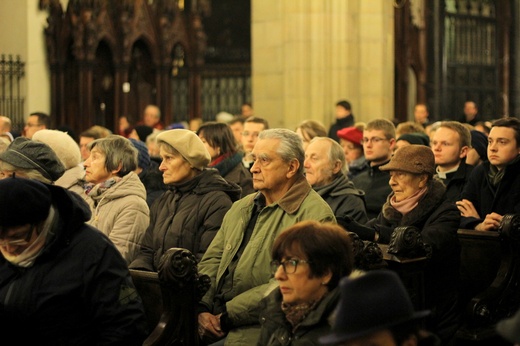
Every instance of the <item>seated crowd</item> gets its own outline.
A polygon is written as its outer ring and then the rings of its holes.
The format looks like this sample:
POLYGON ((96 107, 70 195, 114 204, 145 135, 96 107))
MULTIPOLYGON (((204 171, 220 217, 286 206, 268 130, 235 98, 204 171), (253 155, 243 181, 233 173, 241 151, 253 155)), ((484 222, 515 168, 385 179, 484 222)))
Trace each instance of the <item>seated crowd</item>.
MULTIPOLYGON (((266 120, 255 116, 233 118, 229 123, 207 121, 192 129, 165 127, 160 121, 160 109, 148 105, 142 121, 132 128, 123 118, 117 136, 96 125, 81 133, 78 144, 64 132, 49 129, 50 122, 44 113, 31 114, 28 121, 43 125, 18 138, 8 137, 9 144, 0 149, 0 321, 27 341, 37 338, 45 344, 141 344, 148 334, 142 302, 131 280, 129 269, 157 272, 162 255, 170 248, 187 248, 197 258, 199 274, 209 276, 210 288, 193 309, 197 313, 200 342, 205 345, 419 345, 427 341, 444 345, 453 344, 460 320, 461 308, 458 304, 459 273, 461 250, 456 230, 497 231, 505 214, 520 214, 520 121, 512 116, 493 121, 488 135, 456 120, 429 124, 426 105, 416 107, 416 121, 397 127, 386 118, 355 124, 349 101, 339 101, 336 122, 329 131, 320 123, 312 120, 302 122, 295 130, 270 128, 266 120), (415 226, 432 252, 424 269, 425 311, 415 312, 400 277, 388 270, 362 272, 354 268, 353 232, 362 240, 389 245, 396 227, 415 226), (24 325, 36 326, 31 336, 21 330, 24 325)), ((515 318, 500 324, 499 333, 510 339, 515 318)))

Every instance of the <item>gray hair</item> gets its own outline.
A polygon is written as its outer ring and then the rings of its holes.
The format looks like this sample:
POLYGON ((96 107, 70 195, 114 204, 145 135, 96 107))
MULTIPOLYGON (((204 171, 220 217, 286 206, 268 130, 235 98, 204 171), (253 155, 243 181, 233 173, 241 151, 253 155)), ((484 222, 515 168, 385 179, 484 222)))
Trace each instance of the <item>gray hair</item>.
POLYGON ((131 172, 136 170, 138 163, 138 154, 137 150, 127 138, 117 135, 109 135, 108 137, 97 139, 88 144, 89 152, 96 147, 105 155, 105 167, 109 172, 120 168, 117 174, 118 176, 122 177, 131 172))
POLYGON ((326 137, 315 137, 309 142, 312 143, 319 141, 324 141, 330 143, 330 149, 328 155, 329 160, 332 165, 339 161, 341 165, 341 170, 333 177, 335 178, 341 174, 346 175, 348 172, 348 167, 343 149, 336 141, 330 138, 326 137))
POLYGON ((303 174, 304 170, 303 163, 304 163, 305 155, 302 144, 301 138, 293 131, 287 129, 279 128, 275 128, 261 131, 258 138, 259 140, 268 139, 276 139, 280 140, 280 144, 278 147, 277 152, 281 157, 284 161, 288 163, 293 160, 297 160, 299 163, 298 173, 303 174))

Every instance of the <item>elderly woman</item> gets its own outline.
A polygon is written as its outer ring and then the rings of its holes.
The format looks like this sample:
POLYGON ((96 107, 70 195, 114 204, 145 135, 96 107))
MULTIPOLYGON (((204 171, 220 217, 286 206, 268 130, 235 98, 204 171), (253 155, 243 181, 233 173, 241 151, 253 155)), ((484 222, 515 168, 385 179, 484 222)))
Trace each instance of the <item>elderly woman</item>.
POLYGON ((85 192, 88 196, 87 201, 92 209, 92 218, 88 223, 102 231, 111 240, 127 262, 131 263, 137 255, 140 249, 140 244, 149 223, 149 209, 146 203, 146 190, 135 172, 137 168, 137 151, 129 140, 119 135, 111 135, 107 137, 95 140, 88 145, 90 155, 84 163, 85 171, 85 192))
POLYGON ((131 268, 152 271, 157 271, 160 259, 164 252, 173 247, 180 247, 188 249, 200 260, 219 229, 224 216, 234 201, 240 197, 240 189, 237 185, 228 182, 220 176, 217 170, 206 168, 210 160, 210 156, 205 146, 197 135, 191 131, 183 129, 176 129, 163 132, 156 137, 162 159, 160 169, 163 173, 163 182, 171 188, 155 201, 151 208, 150 224, 143 241, 140 254, 130 266, 131 268))
POLYGON ((409 145, 396 151, 389 163, 380 167, 381 170, 390 171, 390 178, 389 183, 392 190, 378 217, 369 221, 365 227, 353 221, 343 223, 346 229, 359 235, 362 239, 374 241, 385 244, 389 243, 394 229, 399 226, 414 226, 419 229, 423 242, 430 245, 432 249, 431 257, 424 271, 425 275, 425 289, 426 307, 432 310, 432 317, 430 321, 429 329, 433 331, 446 343, 453 336, 457 328, 456 318, 457 284, 459 267, 460 247, 457 236, 457 231, 460 219, 460 214, 454 203, 450 203, 446 198, 446 189, 442 182, 433 178, 435 171, 435 165, 433 152, 429 147, 421 145, 409 145))
POLYGON ((316 137, 327 137, 327 131, 325 127, 321 123, 314 120, 306 120, 299 124, 295 131, 302 140, 304 151, 307 147, 312 139, 316 137))
POLYGON ((321 223, 314 221, 303 221, 288 228, 276 238, 271 252, 273 260, 271 264, 274 277, 280 285, 262 301, 260 320, 262 326, 258 345, 318 345, 318 337, 328 333, 331 327, 329 319, 339 300, 339 293, 338 284, 341 278, 347 276, 351 273, 353 265, 353 253, 350 239, 346 231, 337 225, 330 223, 321 223))
POLYGON ((211 161, 208 166, 217 169, 226 180, 237 184, 242 190, 242 197, 254 192, 251 174, 247 170, 242 163, 242 159, 244 154, 238 151, 234 136, 230 127, 226 123, 208 122, 201 125, 198 129, 197 134, 204 144, 211 157, 211 161))

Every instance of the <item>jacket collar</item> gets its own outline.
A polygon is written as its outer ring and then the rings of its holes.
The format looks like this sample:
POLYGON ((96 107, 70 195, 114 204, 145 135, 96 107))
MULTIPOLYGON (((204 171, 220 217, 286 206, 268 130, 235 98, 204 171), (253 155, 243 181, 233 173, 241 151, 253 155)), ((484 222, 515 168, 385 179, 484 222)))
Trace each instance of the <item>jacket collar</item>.
MULTIPOLYGON (((297 179, 287 192, 283 195, 281 199, 266 207, 271 207, 278 206, 282 209, 288 214, 292 214, 296 213, 309 193, 313 189, 302 174, 297 179)), ((249 202, 253 203, 254 199, 252 198, 249 202)), ((258 194, 254 196, 257 198, 258 194)), ((261 192, 258 193, 261 194, 261 192)))

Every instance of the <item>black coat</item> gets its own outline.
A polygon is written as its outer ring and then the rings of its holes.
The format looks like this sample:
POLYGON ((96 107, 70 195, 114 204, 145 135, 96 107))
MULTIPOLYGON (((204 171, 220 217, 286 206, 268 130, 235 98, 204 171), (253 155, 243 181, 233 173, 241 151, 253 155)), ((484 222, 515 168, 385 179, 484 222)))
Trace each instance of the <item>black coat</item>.
POLYGON ((150 211, 150 224, 145 234, 141 247, 141 251, 135 260, 130 264, 130 268, 141 269, 151 271, 156 271, 161 257, 168 249, 175 247, 187 248, 200 260, 221 226, 222 220, 234 201, 238 200, 240 196, 240 188, 235 184, 229 183, 220 176, 217 170, 211 169, 205 169, 202 173, 187 182, 173 186, 154 202, 150 211))
POLYGON ((428 190, 415 208, 404 216, 390 205, 390 201, 393 191, 389 196, 378 217, 369 221, 366 226, 351 222, 345 227, 350 231, 357 233, 363 240, 374 240, 375 230, 380 234, 378 242, 388 244, 395 228, 399 226, 414 226, 421 230, 422 241, 432 246, 432 255, 424 270, 426 308, 433 310, 429 325, 433 332, 445 341, 452 337, 457 327, 458 312, 456 308, 458 295, 457 291, 460 265, 460 246, 457 235, 460 218, 460 213, 454 203, 446 200, 445 187, 442 182, 434 179, 428 183, 428 190))
POLYGON ((349 217, 358 222, 365 223, 368 221, 365 207, 364 196, 364 192, 356 188, 352 182, 345 176, 341 174, 331 184, 318 188, 313 189, 328 203, 337 219, 349 217))
POLYGON ((351 114, 349 116, 339 119, 337 119, 335 123, 330 126, 329 130, 328 137, 335 140, 335 141, 339 143, 339 138, 337 135, 337 131, 338 131, 344 128, 354 126, 354 116, 355 115, 351 114))
POLYGON ((50 187, 54 205, 57 211, 53 228, 54 236, 49 236, 42 252, 31 267, 23 268, 12 265, 0 255, 0 326, 5 335, 19 344, 60 345, 140 345, 146 336, 146 322, 141 301, 132 282, 126 263, 118 251, 105 235, 84 223, 91 218, 89 207, 80 197, 59 187, 50 187))
POLYGON ((354 185, 365 193, 365 198, 366 210, 368 218, 369 219, 375 218, 380 212, 383 205, 386 201, 387 196, 392 192, 389 183, 390 176, 388 171, 382 171, 378 168, 386 163, 376 166, 372 166, 352 179, 354 185))
POLYGON ((469 178, 474 167, 465 163, 465 159, 463 159, 460 164, 457 170, 448 176, 447 179, 439 179, 445 184, 446 188, 446 196, 448 201, 455 202, 460 200, 464 188, 469 178))
POLYGON ((490 165, 489 161, 484 162, 480 165, 474 168, 470 177, 462 193, 462 199, 467 199, 472 202, 481 219, 469 217, 463 217, 461 221, 461 228, 473 229, 478 224, 482 222, 486 215, 495 212, 501 215, 510 214, 516 214, 520 213, 520 155, 505 168, 504 175, 500 182, 497 186, 493 186, 488 175, 490 171, 490 165))

